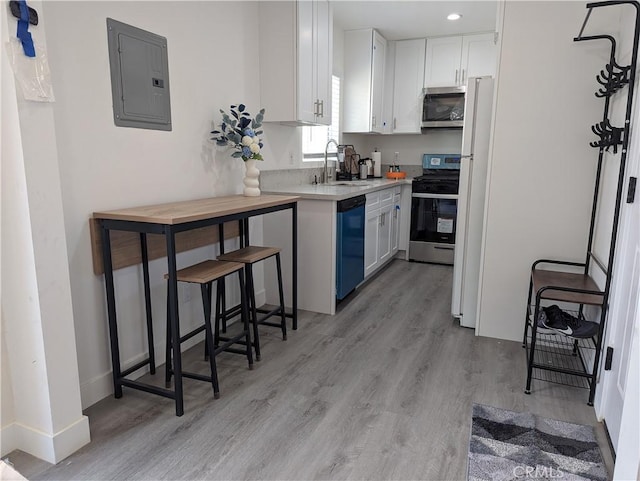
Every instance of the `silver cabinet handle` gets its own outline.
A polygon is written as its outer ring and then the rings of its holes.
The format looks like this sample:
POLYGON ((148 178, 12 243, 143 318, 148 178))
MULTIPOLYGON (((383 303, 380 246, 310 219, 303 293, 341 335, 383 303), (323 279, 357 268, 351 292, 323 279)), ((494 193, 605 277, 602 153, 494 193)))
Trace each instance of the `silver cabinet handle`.
POLYGON ((324 100, 320 100, 320 112, 319 116, 322 117, 324 117, 324 100))
POLYGON ((465 81, 465 69, 462 69, 461 83, 462 81, 463 85, 465 81))
POLYGON ((376 118, 374 114, 372 117, 372 127, 375 127, 376 125, 376 118))
POLYGON ((319 102, 317 99, 314 103, 314 116, 319 116, 319 102))
POLYGON ((460 70, 456 69, 455 74, 455 84, 458 84, 458 77, 459 71, 460 70))
POLYGON ((397 118, 394 118, 393 123, 393 129, 396 130, 397 128, 397 118))

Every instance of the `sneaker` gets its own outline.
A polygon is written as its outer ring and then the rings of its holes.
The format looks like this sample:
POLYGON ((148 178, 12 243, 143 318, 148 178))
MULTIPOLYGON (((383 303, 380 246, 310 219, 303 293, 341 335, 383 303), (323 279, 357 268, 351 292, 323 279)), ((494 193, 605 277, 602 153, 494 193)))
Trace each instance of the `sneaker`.
POLYGON ((549 334, 553 335, 557 334, 555 330, 548 328, 546 324, 547 322, 547 317, 544 309, 540 309, 537 321, 537 333, 544 334, 549 334))
POLYGON ((594 336, 598 331, 599 324, 580 319, 562 310, 556 304, 548 307, 543 308, 547 318, 543 325, 549 328, 575 338, 589 338, 594 336))

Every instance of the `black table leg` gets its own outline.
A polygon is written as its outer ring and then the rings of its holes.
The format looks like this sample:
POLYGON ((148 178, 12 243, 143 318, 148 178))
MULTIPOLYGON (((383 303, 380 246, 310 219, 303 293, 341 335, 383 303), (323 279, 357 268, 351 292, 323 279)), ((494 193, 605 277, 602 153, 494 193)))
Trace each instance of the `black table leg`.
POLYGON ((293 330, 297 330, 297 248, 297 203, 293 203, 292 208, 292 326, 293 330))
POLYGON ((146 233, 140 233, 141 249, 143 272, 146 318, 148 345, 149 359, 150 373, 154 375, 156 371, 155 360, 155 355, 153 329, 152 316, 150 285, 148 258, 147 237, 146 233))
POLYGON ((181 366, 181 353, 180 338, 177 285, 175 239, 175 234, 170 226, 166 226, 165 230, 168 270, 168 298, 172 341, 173 359, 173 366, 176 412, 176 416, 182 416, 184 412, 183 399, 182 371, 181 366))
POLYGON ((107 302, 108 321, 109 327, 112 368, 114 391, 115 398, 121 398, 123 394, 121 380, 121 368, 119 354, 119 348, 114 286, 112 258, 111 254, 110 233, 101 222, 100 224, 101 228, 103 264, 107 302))

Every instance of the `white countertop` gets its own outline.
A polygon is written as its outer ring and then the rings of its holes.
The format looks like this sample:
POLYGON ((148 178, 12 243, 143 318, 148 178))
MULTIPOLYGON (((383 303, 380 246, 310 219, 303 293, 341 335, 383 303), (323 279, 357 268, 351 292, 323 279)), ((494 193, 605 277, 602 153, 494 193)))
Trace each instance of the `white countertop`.
POLYGON ((328 184, 307 184, 280 186, 262 190, 266 194, 278 194, 295 195, 305 199, 336 201, 342 200, 380 190, 383 190, 398 185, 410 185, 412 181, 411 177, 398 180, 382 178, 380 179, 372 179, 353 181, 342 181, 332 182, 328 184))

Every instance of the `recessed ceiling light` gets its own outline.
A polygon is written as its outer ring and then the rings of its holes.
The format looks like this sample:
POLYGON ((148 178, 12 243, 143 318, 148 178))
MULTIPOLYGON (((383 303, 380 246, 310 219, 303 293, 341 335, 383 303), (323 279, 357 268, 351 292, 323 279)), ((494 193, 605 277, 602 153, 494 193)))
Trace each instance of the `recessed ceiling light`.
POLYGON ((463 16, 460 14, 456 13, 452 13, 447 16, 448 21, 449 20, 457 20, 461 18, 463 16))

